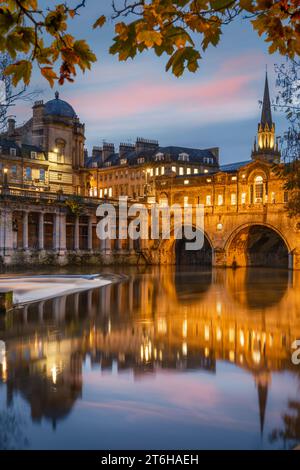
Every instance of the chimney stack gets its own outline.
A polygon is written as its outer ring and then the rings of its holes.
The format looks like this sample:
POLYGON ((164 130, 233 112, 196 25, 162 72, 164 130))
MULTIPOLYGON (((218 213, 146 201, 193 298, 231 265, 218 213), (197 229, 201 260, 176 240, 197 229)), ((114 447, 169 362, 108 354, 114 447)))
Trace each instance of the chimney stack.
POLYGON ((141 138, 137 138, 135 147, 137 152, 145 150, 156 150, 159 146, 159 144, 157 140, 153 140, 141 138))
POLYGON ((126 143, 120 143, 119 148, 119 158, 123 158, 127 153, 132 152, 135 150, 135 146, 134 144, 126 143))
POLYGON ((102 154, 102 161, 105 162, 109 156, 115 153, 114 143, 103 143, 102 154))
POLYGON ((16 123, 15 119, 11 118, 9 118, 8 121, 8 135, 9 137, 14 135, 15 131, 15 123, 16 123))

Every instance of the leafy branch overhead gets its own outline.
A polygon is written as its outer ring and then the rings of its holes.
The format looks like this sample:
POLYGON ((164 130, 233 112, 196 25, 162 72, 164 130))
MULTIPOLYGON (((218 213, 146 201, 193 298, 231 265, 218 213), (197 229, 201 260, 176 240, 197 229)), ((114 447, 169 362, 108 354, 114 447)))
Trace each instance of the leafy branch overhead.
MULTIPOLYGON (((218 45, 224 27, 239 17, 250 21, 257 32, 269 45, 269 53, 278 52, 292 59, 300 55, 300 0, 116 0, 112 0, 112 7, 110 19, 115 25, 115 37, 109 51, 123 61, 149 49, 153 50, 158 56, 167 55, 166 69, 179 77, 186 69, 194 73, 199 68, 199 61, 209 45, 218 45)), ((94 0, 83 0, 75 6, 71 7, 75 0, 43 9, 39 0, 0 0, 0 52, 8 52, 13 59, 22 52, 25 56, 8 67, 7 73, 12 75, 13 84, 17 84, 22 79, 26 85, 30 81, 33 62, 38 65, 42 74, 53 87, 56 80, 62 85, 65 80, 73 81, 78 68, 84 71, 90 68, 96 57, 84 39, 76 38, 70 34, 70 22, 76 19, 88 2, 101 10, 101 3, 94 0)), ((96 14, 93 29, 102 28, 108 19, 103 14, 98 19, 96 14)))

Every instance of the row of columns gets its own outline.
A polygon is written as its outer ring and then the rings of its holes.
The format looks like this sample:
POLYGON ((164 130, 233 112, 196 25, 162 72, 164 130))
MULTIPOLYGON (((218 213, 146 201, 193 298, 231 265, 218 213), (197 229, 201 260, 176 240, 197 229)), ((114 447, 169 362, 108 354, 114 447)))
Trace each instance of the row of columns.
MULTIPOLYGON (((13 217, 13 212, 10 208, 1 209, 0 216, 0 248, 2 252, 13 250, 17 246, 14 246, 13 217)), ((54 212, 53 231, 53 249, 57 251, 63 252, 67 250, 66 229, 66 214, 62 212, 54 212)), ((103 240, 99 240, 99 248, 93 248, 93 217, 89 215, 88 222, 88 227, 87 248, 89 251, 98 250, 108 253, 112 252, 112 240, 108 238, 103 240)), ((28 250, 30 245, 29 234, 29 213, 34 211, 22 211, 22 246, 23 250, 28 250)), ((38 237, 37 250, 45 250, 45 216, 44 212, 38 212, 38 226, 37 231, 38 237)), ((74 247, 75 251, 80 250, 80 224, 79 217, 76 217, 74 228, 74 247)), ((114 244, 114 250, 122 251, 122 240, 117 239, 114 244)), ((134 252, 134 241, 128 238, 128 247, 125 251, 134 252)))

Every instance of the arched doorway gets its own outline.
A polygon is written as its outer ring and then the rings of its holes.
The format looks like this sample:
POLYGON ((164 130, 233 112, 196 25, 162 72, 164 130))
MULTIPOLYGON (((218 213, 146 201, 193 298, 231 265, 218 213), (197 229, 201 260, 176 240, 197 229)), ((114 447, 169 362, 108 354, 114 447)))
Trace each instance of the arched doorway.
POLYGON ((204 242, 202 248, 198 250, 186 250, 186 244, 192 242, 184 238, 175 240, 175 261, 177 266, 189 265, 206 266, 212 266, 212 248, 210 242, 204 234, 204 242))
POLYGON ((288 248, 284 239, 276 230, 269 226, 260 224, 256 224, 241 228, 231 239, 227 248, 227 265, 234 267, 242 266, 263 267, 273 267, 288 268, 288 248))

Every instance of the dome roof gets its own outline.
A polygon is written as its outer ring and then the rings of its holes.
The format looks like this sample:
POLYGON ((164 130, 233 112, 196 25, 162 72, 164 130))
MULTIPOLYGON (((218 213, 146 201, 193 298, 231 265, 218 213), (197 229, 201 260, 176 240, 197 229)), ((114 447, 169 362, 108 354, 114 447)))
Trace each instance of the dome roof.
POLYGON ((76 114, 73 108, 70 104, 63 100, 59 99, 59 94, 57 91, 55 94, 55 99, 49 101, 45 104, 44 113, 46 115, 61 116, 59 117, 75 118, 76 114))

